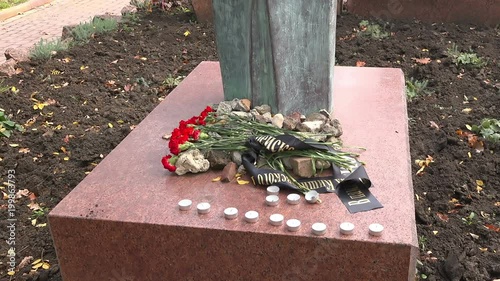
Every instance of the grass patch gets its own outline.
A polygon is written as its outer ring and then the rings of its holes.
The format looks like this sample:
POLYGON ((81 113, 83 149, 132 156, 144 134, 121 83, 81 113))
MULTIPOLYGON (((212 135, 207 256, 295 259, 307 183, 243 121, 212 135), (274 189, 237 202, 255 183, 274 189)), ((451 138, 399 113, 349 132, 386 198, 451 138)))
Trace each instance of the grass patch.
POLYGON ((486 118, 481 121, 481 124, 477 125, 466 125, 467 128, 472 131, 481 134, 481 136, 489 142, 496 144, 500 144, 500 120, 490 118, 486 118))
POLYGON ((411 78, 410 79, 406 81, 405 90, 407 98, 407 100, 411 102, 412 100, 425 94, 431 94, 431 92, 427 90, 428 82, 428 80, 418 80, 411 78))
POLYGON ((172 89, 179 85, 185 77, 186 76, 182 76, 174 77, 170 75, 167 77, 166 77, 162 83, 162 84, 166 86, 167 88, 172 89))
POLYGON ((487 65, 486 61, 471 50, 470 52, 461 52, 458 50, 458 46, 454 44, 453 43, 451 47, 447 49, 447 54, 450 58, 451 56, 452 62, 456 64, 454 65, 474 68, 481 68, 487 65))
POLYGON ((101 34, 116 30, 118 26, 118 22, 114 19, 106 19, 98 17, 94 17, 91 22, 86 23, 82 23, 76 26, 72 31, 72 35, 74 40, 76 44, 80 44, 87 43, 91 37, 95 34, 101 34))
POLYGON ((4 85, 4 81, 6 80, 0 80, 0 94, 4 93, 5 92, 9 91, 10 87, 8 85, 4 85))
POLYGON ((23 3, 29 1, 27 0, 0 0, 0 10, 6 9, 23 3))
POLYGON ((29 55, 31 59, 40 60, 46 60, 50 58, 56 54, 57 52, 67 50, 68 48, 68 44, 64 42, 63 43, 60 39, 56 39, 51 41, 46 41, 48 40, 41 39, 34 47, 31 51, 29 55))
POLYGON ((19 124, 11 120, 10 119, 5 113, 3 109, 0 109, 0 136, 6 137, 10 137, 13 131, 15 130, 20 131, 24 131, 24 127, 19 124))
POLYGON ((384 28, 377 24, 372 23, 366 20, 364 20, 359 23, 360 33, 361 37, 369 37, 374 39, 378 39, 380 40, 389 37, 389 33, 384 30, 384 28))

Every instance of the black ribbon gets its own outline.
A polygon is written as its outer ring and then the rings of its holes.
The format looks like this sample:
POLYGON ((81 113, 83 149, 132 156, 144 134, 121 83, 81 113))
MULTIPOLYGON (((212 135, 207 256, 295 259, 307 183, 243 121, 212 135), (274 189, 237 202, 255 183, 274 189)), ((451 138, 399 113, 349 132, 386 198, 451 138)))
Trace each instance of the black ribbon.
MULTIPOLYGON (((364 167, 354 158, 345 156, 351 163, 349 169, 337 166, 331 162, 333 172, 332 176, 296 179, 300 184, 311 190, 315 190, 320 193, 336 193, 347 208, 349 212, 354 213, 371 210, 383 207, 379 201, 372 195, 369 189, 372 185, 364 167)), ((289 177, 284 173, 278 170, 261 168, 257 168, 255 164, 258 158, 261 153, 279 153, 285 151, 296 150, 317 149, 333 153, 337 152, 331 147, 323 144, 311 143, 308 140, 302 141, 291 135, 280 135, 275 137, 271 136, 263 136, 251 137, 247 142, 247 146, 251 149, 242 155, 242 163, 253 181, 254 185, 275 185, 279 187, 294 190, 299 190, 299 188, 291 182, 289 177)))

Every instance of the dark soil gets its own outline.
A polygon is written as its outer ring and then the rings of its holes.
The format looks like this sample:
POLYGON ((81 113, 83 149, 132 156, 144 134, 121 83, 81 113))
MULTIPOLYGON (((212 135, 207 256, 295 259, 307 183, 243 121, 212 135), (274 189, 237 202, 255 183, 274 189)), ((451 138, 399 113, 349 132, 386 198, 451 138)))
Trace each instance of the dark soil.
MULTIPOLYGON (((466 131, 465 124, 478 124, 483 117, 500 119, 500 53, 500 31, 490 28, 449 24, 424 24, 412 21, 386 23, 385 28, 391 32, 391 37, 381 40, 362 37, 356 30, 361 19, 351 15, 338 17, 337 42, 337 61, 339 65, 355 66, 358 61, 366 62, 366 66, 402 68, 407 78, 429 79, 429 94, 421 96, 408 103, 412 161, 432 156, 434 160, 421 176, 414 176, 416 218, 421 252, 417 278, 429 280, 492 280, 500 277, 500 238, 498 217, 500 212, 500 147, 486 142, 484 151, 479 153, 455 132, 458 128, 466 131), (446 53, 452 42, 465 52, 471 49, 480 56, 488 59, 488 66, 476 69, 456 67, 446 53), (418 64, 411 58, 431 58, 430 64, 418 64), (478 192, 476 180, 483 180, 482 190, 478 192), (470 107, 470 113, 461 112, 470 107), (476 215, 467 220, 472 212, 476 215)), ((25 124, 26 133, 15 132, 11 138, 1 138, 0 149, 2 181, 8 182, 8 170, 15 170, 15 185, 18 190, 27 189, 36 196, 35 202, 50 210, 84 178, 173 88, 162 83, 167 77, 186 76, 201 60, 217 60, 213 27, 193 23, 191 14, 169 15, 156 11, 151 14, 140 15, 139 20, 122 25, 118 32, 94 37, 88 45, 76 47, 46 62, 21 63, 18 67, 24 71, 11 79, 6 77, 2 85, 17 86, 19 93, 1 92, 0 106, 18 123, 25 124), (35 100, 49 103, 42 110, 34 109, 35 100), (192 33, 187 36, 183 34, 188 30, 192 33)), ((30 198, 22 195, 15 203, 17 265, 25 257, 42 258, 49 261, 52 268, 29 275, 30 265, 20 270, 12 280, 61 280, 49 228, 32 226, 33 211, 29 208, 30 198)), ((2 243, 0 250, 0 280, 7 280, 7 244, 2 243)), ((2 229, 7 229, 8 202, 4 199, 0 201, 2 229)), ((36 224, 46 223, 46 212, 38 217, 36 224)), ((7 240, 9 233, 1 231, 0 239, 7 240)), ((6 183, 1 191, 8 193, 6 183)), ((414 164, 413 174, 420 168, 414 164)))

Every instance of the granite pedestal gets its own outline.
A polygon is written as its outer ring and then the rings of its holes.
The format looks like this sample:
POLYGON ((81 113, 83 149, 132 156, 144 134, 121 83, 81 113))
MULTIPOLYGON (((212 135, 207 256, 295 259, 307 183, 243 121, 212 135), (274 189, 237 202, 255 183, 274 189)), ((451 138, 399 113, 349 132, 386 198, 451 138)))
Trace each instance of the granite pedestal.
POLYGON ((179 121, 200 113, 206 105, 219 102, 224 99, 218 62, 203 62, 152 112, 65 198, 49 213, 49 221, 64 281, 114 280, 118 281, 171 280, 391 280, 413 280, 417 251, 417 247, 403 74, 399 69, 335 67, 335 116, 340 119, 344 132, 343 138, 345 145, 366 147, 360 158, 364 163, 374 185, 372 192, 383 204, 384 208, 362 213, 350 214, 335 194, 324 194, 320 205, 302 202, 293 206, 286 204, 286 193, 280 194, 281 202, 276 207, 265 206, 265 188, 212 181, 220 173, 210 172, 196 175, 176 176, 163 169, 159 159, 167 152, 167 142, 160 137, 175 128, 179 121), (296 232, 288 232, 285 226, 271 226, 268 221, 272 213, 282 213, 286 219, 295 218, 301 220, 303 226, 296 232), (354 235, 346 236, 339 234, 338 225, 347 220, 355 225, 354 235), (323 221, 329 228, 324 236, 311 235, 311 224, 323 221), (386 228, 381 237, 369 236, 368 226, 376 221, 386 228), (252 225, 244 221, 243 214, 251 209, 260 212, 260 220, 252 225), (237 207, 241 215, 235 220, 224 220, 223 210, 228 207, 237 207), (208 202, 213 206, 209 214, 197 215, 196 203, 208 202), (178 211, 177 202, 186 198, 191 199, 195 205, 188 211, 178 211))

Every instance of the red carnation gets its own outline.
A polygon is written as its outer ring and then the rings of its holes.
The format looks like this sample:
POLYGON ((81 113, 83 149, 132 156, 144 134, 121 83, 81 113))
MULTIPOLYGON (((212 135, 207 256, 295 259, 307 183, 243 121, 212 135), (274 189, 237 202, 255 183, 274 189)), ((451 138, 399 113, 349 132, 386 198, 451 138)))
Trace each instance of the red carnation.
POLYGON ((167 155, 162 158, 161 161, 165 169, 169 170, 171 172, 175 172, 176 168, 175 163, 176 162, 172 163, 171 164, 172 160, 176 160, 176 158, 172 159, 172 155, 167 155))

